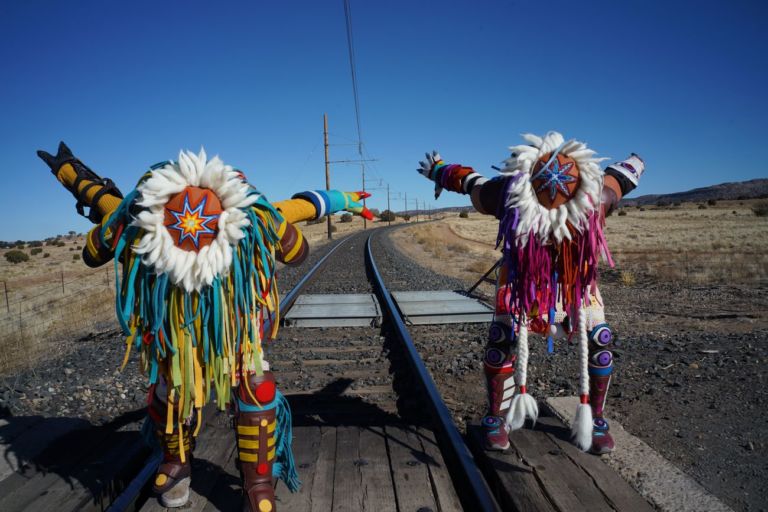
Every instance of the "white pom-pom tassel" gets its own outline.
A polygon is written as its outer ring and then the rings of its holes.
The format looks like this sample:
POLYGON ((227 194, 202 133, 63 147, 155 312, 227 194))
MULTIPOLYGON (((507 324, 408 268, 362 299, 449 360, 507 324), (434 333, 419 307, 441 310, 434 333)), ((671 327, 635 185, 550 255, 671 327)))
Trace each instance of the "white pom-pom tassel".
POLYGON ((518 391, 512 401, 506 417, 506 423, 510 431, 519 429, 523 426, 526 418, 530 418, 535 425, 538 415, 538 406, 535 399, 531 395, 527 393, 526 382, 527 377, 528 345, 527 320, 526 315, 521 315, 518 337, 517 358, 517 366, 515 376, 518 387, 518 391))
POLYGON ((588 348, 588 342, 586 320, 586 310, 582 304, 579 311, 580 375, 580 401, 572 424, 571 435, 577 447, 584 451, 590 450, 592 442, 593 421, 591 408, 589 402, 588 348))
POLYGON ((593 421, 591 408, 589 404, 580 403, 573 421, 571 435, 576 446, 585 452, 590 449, 592 442, 593 421))

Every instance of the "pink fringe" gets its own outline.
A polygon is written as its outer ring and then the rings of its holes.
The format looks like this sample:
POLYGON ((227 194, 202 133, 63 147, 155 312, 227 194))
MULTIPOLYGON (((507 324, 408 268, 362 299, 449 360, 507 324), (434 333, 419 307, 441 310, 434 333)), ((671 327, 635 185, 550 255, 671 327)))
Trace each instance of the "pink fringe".
POLYGON ((590 295, 596 285, 598 274, 598 263, 601 255, 612 268, 613 262, 603 232, 603 223, 599 210, 595 210, 588 218, 587 224, 581 232, 574 232, 570 242, 566 240, 559 244, 539 241, 533 232, 527 234, 527 242, 523 248, 515 233, 520 214, 515 210, 507 210, 500 224, 497 245, 503 243, 503 256, 511 292, 509 296, 510 310, 530 315, 536 307, 540 316, 555 308, 559 298, 565 308, 571 307, 580 308, 583 302, 588 303, 590 295))

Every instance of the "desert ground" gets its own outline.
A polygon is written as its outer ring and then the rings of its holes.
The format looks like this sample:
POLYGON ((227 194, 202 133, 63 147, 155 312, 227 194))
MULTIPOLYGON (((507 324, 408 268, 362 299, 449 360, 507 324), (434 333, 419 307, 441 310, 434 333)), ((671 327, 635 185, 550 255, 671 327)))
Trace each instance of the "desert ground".
MULTIPOLYGON (((752 208, 763 201, 719 201, 714 205, 687 203, 677 206, 627 207, 607 219, 606 235, 616 268, 602 265, 601 286, 609 322, 618 338, 615 379, 610 392, 607 413, 737 510, 765 510, 768 505, 768 491, 761 483, 768 475, 768 424, 765 420, 768 332, 768 217, 756 215, 752 208)), ((113 266, 89 270, 78 258, 85 239, 80 235, 60 237, 24 262, 12 265, 4 256, 11 249, 0 249, 0 377, 8 381, 77 349, 79 339, 114 340, 113 266), (97 334, 112 330, 108 337, 97 334)), ((501 256, 495 247, 497 220, 472 212, 465 219, 453 212, 409 222, 389 235, 398 250, 423 267, 459 280, 468 289, 501 256)), ((450 406, 462 424, 484 413, 480 359, 486 334, 481 325, 458 333, 444 355, 466 363, 446 380, 438 375, 441 362, 429 363, 434 376, 453 388, 467 390, 463 401, 450 406)), ((575 348, 559 342, 553 354, 546 354, 545 343, 531 343, 530 389, 538 398, 576 393, 575 348)), ((326 223, 299 226, 313 248, 327 244, 326 223)), ((362 229, 362 219, 355 217, 351 223, 333 218, 334 237, 362 229)), ((479 295, 491 298, 494 287, 484 283, 478 289, 479 295)), ((369 228, 387 225, 379 221, 367 224, 369 228)))
MULTIPOLYGON (((755 216, 750 201, 729 201, 712 205, 684 204, 676 208, 629 208, 608 218, 606 234, 616 267, 611 269, 604 264, 600 283, 608 321, 616 335, 615 372, 606 407, 607 418, 620 422, 629 432, 640 438, 736 510, 767 510, 768 492, 762 482, 768 475, 768 422, 764 419, 768 398, 768 259, 763 251, 768 245, 768 218, 755 216)), ((410 226, 393 234, 399 249, 421 265, 461 280, 468 287, 500 257, 494 249, 497 221, 475 213, 464 220, 455 215, 438 222, 410 226)), ((458 331, 453 339, 433 348, 449 360, 429 363, 434 377, 455 395, 466 389, 462 400, 450 406, 459 422, 474 420, 485 411, 480 362, 486 333, 480 328, 458 331), (476 361, 475 369, 468 369, 465 361, 476 361)), ((528 376, 531 392, 539 398, 577 394, 577 348, 564 341, 556 341, 554 353, 548 355, 544 339, 533 340, 528 376)), ((493 295, 493 285, 481 284, 478 293, 490 299, 493 295)), ((642 480, 643 475, 625 475, 630 480, 642 480)))

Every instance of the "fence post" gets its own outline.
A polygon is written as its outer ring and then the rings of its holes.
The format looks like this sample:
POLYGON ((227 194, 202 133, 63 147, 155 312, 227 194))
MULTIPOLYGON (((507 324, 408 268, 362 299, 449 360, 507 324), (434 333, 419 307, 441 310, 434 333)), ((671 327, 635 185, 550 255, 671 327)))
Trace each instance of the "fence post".
POLYGON ((62 295, 66 294, 65 293, 64 284, 64 274, 62 269, 61 271, 61 279, 62 295))
POLYGON ((3 281, 4 289, 5 293, 5 297, 6 303, 7 313, 10 314, 10 309, 8 296, 7 283, 6 281, 3 281))

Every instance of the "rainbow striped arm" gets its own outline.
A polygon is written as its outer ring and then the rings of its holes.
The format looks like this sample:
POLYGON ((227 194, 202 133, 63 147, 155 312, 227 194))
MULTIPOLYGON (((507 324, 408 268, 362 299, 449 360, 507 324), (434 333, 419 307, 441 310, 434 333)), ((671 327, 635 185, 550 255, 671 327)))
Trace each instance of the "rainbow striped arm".
POLYGON ((344 192, 337 190, 317 190, 301 192, 296 194, 291 199, 301 199, 310 203, 314 206, 315 213, 312 219, 321 217, 341 211, 347 211, 361 216, 369 220, 374 219, 371 213, 366 207, 360 203, 361 200, 371 196, 369 193, 360 191, 356 192, 344 192))

